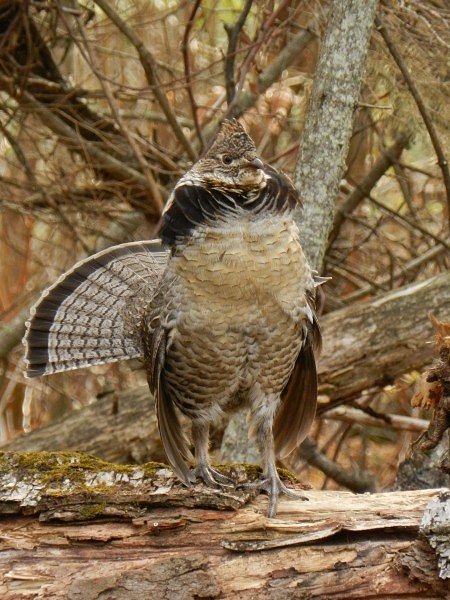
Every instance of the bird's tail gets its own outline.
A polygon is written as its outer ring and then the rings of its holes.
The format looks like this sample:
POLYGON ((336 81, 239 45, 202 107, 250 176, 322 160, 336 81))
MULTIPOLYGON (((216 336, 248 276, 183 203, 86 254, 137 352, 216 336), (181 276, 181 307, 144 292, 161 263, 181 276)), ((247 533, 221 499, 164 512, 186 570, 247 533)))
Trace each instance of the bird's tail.
POLYGON ((158 240, 128 243, 113 247, 80 261, 44 292, 38 302, 32 307, 23 342, 26 348, 25 359, 27 364, 26 375, 31 377, 64 371, 97 364, 143 356, 140 329, 143 312, 157 289, 167 263, 168 253, 158 240))

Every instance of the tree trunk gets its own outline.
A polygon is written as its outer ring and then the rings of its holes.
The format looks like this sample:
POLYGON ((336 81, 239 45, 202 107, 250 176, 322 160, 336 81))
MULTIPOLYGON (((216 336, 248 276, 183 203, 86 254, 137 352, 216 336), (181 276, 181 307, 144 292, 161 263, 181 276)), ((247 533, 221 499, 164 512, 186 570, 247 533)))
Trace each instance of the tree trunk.
MULTIPOLYGON (((432 340, 434 330, 426 314, 431 310, 442 321, 450 320, 450 304, 448 297, 450 273, 445 273, 426 281, 391 292, 369 303, 363 303, 337 311, 325 316, 322 321, 324 348, 319 364, 320 391, 332 400, 342 400, 357 396, 363 389, 389 383, 394 378, 412 369, 420 369, 433 360, 434 347, 427 342, 432 340)), ((122 463, 164 459, 158 433, 153 401, 146 386, 122 393, 111 393, 89 405, 29 434, 17 438, 3 448, 13 450, 39 450, 76 449, 91 453, 106 460, 122 463)))
POLYGON ((301 141, 301 147, 295 177, 295 183, 303 202, 303 209, 298 219, 304 249, 313 268, 320 271, 328 241, 328 236, 333 224, 336 199, 344 170, 352 127, 354 113, 358 100, 361 80, 378 0, 361 1, 357 0, 332 0, 330 15, 316 70, 309 108, 301 141))
MULTIPOLYGON (((266 519, 267 498, 252 499, 254 492, 234 490, 226 492, 214 491, 199 484, 187 489, 175 481, 171 471, 154 463, 139 467, 117 467, 82 455, 60 454, 10 454, 0 459, 0 512, 3 516, 0 546, 0 594, 3 600, 19 600, 23 598, 66 598, 72 600, 97 600, 109 598, 117 600, 220 598, 259 599, 310 598, 445 598, 450 570, 447 554, 449 542, 442 538, 449 525, 441 522, 447 496, 437 490, 358 495, 347 492, 305 492, 308 502, 281 498, 277 519, 266 519), (420 524, 434 549, 419 534, 420 524)), ((223 470, 241 482, 256 475, 241 465, 223 470)))

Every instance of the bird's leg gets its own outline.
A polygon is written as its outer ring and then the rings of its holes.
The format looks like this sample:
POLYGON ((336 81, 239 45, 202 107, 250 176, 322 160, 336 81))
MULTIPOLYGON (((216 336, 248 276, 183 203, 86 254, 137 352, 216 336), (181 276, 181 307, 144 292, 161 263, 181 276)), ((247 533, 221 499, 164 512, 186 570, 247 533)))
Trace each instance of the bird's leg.
POLYGON ((280 479, 276 466, 276 460, 272 427, 273 427, 273 414, 269 411, 260 411, 252 415, 253 425, 252 429, 256 434, 256 441, 260 451, 263 465, 263 479, 255 484, 249 484, 268 494, 269 498, 268 517, 271 518, 276 516, 277 510, 278 498, 281 493, 293 498, 304 500, 309 500, 306 497, 288 488, 280 479))
POLYGON ((211 467, 209 459, 208 447, 209 441, 209 429, 210 425, 207 421, 196 419, 192 423, 192 434, 195 452, 195 457, 196 465, 193 472, 194 476, 202 479, 204 483, 212 487, 225 486, 235 486, 234 482, 230 479, 211 467))

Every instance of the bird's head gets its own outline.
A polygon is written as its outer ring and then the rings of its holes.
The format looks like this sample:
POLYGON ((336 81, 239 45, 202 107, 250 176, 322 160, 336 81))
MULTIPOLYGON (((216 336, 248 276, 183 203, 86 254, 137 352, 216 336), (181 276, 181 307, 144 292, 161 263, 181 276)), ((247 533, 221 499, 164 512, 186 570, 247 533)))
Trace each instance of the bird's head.
POLYGON ((258 156, 255 144, 238 121, 233 120, 224 122, 212 144, 204 156, 194 165, 189 174, 197 178, 204 184, 220 189, 242 191, 250 191, 261 188, 265 185, 266 177, 264 170, 264 164, 258 156))

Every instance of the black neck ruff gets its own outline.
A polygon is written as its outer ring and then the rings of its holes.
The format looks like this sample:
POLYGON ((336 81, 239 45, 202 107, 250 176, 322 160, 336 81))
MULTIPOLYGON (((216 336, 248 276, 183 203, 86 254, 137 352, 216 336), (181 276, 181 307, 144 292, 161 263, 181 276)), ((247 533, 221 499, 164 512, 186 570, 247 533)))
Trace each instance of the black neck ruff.
POLYGON ((219 222, 231 217, 237 218, 244 213, 250 213, 254 215, 270 214, 279 215, 293 209, 299 202, 297 192, 288 179, 267 165, 266 172, 269 176, 267 184, 263 189, 245 193, 195 184, 186 183, 175 188, 170 206, 164 215, 159 235, 165 245, 171 246, 191 236, 194 230, 203 225, 209 225, 213 226, 219 222))

